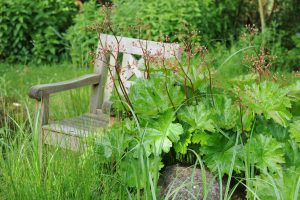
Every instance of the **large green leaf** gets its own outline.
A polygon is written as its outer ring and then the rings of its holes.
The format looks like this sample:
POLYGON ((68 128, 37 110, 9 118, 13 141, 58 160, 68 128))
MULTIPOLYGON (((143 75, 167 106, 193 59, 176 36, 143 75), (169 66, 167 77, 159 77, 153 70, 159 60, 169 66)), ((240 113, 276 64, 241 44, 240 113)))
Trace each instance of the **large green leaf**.
POLYGON ((130 88, 129 93, 129 97, 133 106, 135 112, 139 118, 147 120, 150 118, 157 118, 161 114, 174 109, 173 106, 176 108, 184 101, 184 95, 179 86, 174 85, 174 82, 170 78, 166 80, 166 79, 162 74, 156 73, 157 74, 152 74, 150 80, 137 80, 135 84, 130 88))
POLYGON ((229 139, 220 134, 211 134, 213 135, 209 135, 209 139, 208 140, 207 145, 201 146, 200 151, 201 154, 204 154, 204 158, 206 165, 207 163, 208 168, 214 172, 219 172, 219 170, 221 174, 228 173, 230 172, 230 169, 233 161, 234 159, 234 164, 233 168, 236 172, 240 172, 243 168, 243 164, 240 158, 241 158, 241 150, 242 146, 238 144, 235 143, 236 141, 235 137, 230 137, 229 139))
POLYGON ((255 132, 258 133, 265 135, 268 135, 274 137, 277 141, 281 142, 285 142, 290 138, 289 136, 288 129, 275 122, 271 118, 270 120, 266 120, 265 117, 261 116, 258 116, 256 119, 256 125, 254 129, 255 132))
POLYGON ((191 132, 187 131, 185 131, 181 136, 179 141, 176 143, 175 143, 174 147, 176 152, 182 154, 186 154, 187 152, 188 147, 191 142, 191 138, 192 136, 191 132))
POLYGON ((247 144, 246 145, 246 149, 245 149, 250 157, 251 162, 256 165, 256 167, 266 173, 269 171, 273 172, 277 172, 282 170, 282 164, 285 163, 283 148, 283 145, 270 136, 267 136, 260 134, 248 140, 247 144))
POLYGON ((191 65, 188 71, 187 68, 188 67, 183 67, 183 70, 188 73, 182 73, 184 72, 181 69, 177 79, 182 83, 183 83, 186 76, 187 75, 189 79, 186 80, 186 86, 190 87, 190 88, 194 87, 194 89, 202 90, 208 86, 209 84, 209 72, 207 68, 203 66, 196 65, 191 65), (191 83, 192 81, 192 85, 191 83))
POLYGON ((144 142, 149 144, 152 146, 152 150, 155 155, 160 155, 162 151, 166 153, 169 152, 170 148, 172 147, 172 143, 177 143, 180 138, 180 136, 183 132, 183 128, 181 124, 177 123, 172 123, 175 119, 172 112, 168 112, 163 115, 155 122, 148 128, 145 129, 145 133, 144 142))
POLYGON ((285 142, 284 149, 286 163, 285 165, 289 167, 294 166, 300 166, 300 148, 298 144, 293 140, 289 140, 285 142))
POLYGON ((287 87, 286 90, 287 95, 293 100, 295 101, 299 101, 300 99, 300 82, 299 80, 297 81, 293 84, 287 87))
POLYGON ((194 133, 192 138, 192 142, 196 144, 205 145, 207 145, 209 141, 210 136, 209 135, 209 134, 205 132, 201 132, 197 131, 195 132, 194 133))
POLYGON ((251 73, 246 75, 241 75, 231 79, 230 81, 233 85, 237 85, 241 87, 242 86, 254 83, 257 80, 258 76, 259 75, 251 73))
POLYGON ((290 135, 298 144, 300 148, 300 120, 297 120, 290 124, 289 133, 290 131, 290 135))
POLYGON ((264 82, 257 84, 256 83, 249 86, 245 86, 245 89, 241 91, 237 94, 242 100, 242 104, 255 113, 259 115, 263 114, 267 119, 272 118, 275 122, 280 124, 286 127, 288 122, 291 118, 291 114, 287 108, 291 108, 291 99, 286 95, 286 91, 284 89, 280 88, 278 84, 271 82, 264 81, 264 82))
POLYGON ((99 159, 99 162, 106 162, 112 155, 112 145, 110 141, 108 136, 107 135, 103 135, 105 136, 100 137, 95 140, 95 144, 96 148, 95 149, 97 154, 101 156, 99 159))
POLYGON ((238 123, 239 125, 239 112, 238 107, 232 100, 232 99, 224 95, 222 95, 214 97, 215 107, 214 105, 215 111, 215 120, 217 124, 220 128, 229 129, 235 128, 238 123))
POLYGON ((196 130, 199 130, 203 132, 206 131, 214 132, 215 130, 212 111, 206 107, 203 103, 199 103, 198 105, 194 106, 189 106, 182 108, 178 114, 178 118, 183 121, 187 123, 192 127, 188 130, 192 132, 196 130))

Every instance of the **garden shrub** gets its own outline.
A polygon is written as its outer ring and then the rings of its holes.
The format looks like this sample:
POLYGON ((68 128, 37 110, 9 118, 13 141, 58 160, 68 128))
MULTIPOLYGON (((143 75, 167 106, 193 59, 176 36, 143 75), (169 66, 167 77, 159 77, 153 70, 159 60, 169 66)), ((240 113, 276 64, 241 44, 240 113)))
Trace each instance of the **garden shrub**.
MULTIPOLYGON (((99 155, 99 159, 105 163, 118 163, 116 167, 116 174, 120 174, 120 179, 123 183, 139 190, 147 188, 146 181, 135 181, 133 176, 124 176, 124 166, 129 167, 130 163, 138 163, 142 155, 142 160, 147 161, 148 167, 156 164, 158 171, 164 163, 163 158, 170 160, 191 164, 201 162, 213 172, 221 177, 227 175, 230 180, 232 175, 236 181, 245 181, 247 198, 251 199, 256 190, 259 196, 264 196, 263 191, 254 187, 269 181, 273 187, 278 187, 284 199, 288 199, 292 195, 280 190, 284 187, 281 181, 281 175, 294 171, 295 177, 290 177, 290 181, 295 182, 299 181, 299 162, 300 158, 299 133, 299 116, 292 112, 295 108, 295 102, 299 102, 299 81, 290 78, 287 84, 285 78, 277 76, 271 72, 269 63, 273 61, 260 46, 262 38, 256 36, 254 31, 249 37, 244 38, 243 43, 238 43, 237 48, 243 48, 242 44, 254 46, 251 53, 238 56, 237 65, 246 65, 247 69, 244 74, 234 73, 219 80, 217 75, 224 76, 222 68, 215 69, 209 58, 201 55, 205 50, 198 52, 199 46, 194 46, 193 50, 196 61, 189 65, 186 59, 190 59, 188 52, 184 51, 181 62, 162 67, 157 64, 148 71, 150 78, 139 80, 129 89, 127 97, 122 99, 122 95, 117 95, 116 89, 111 99, 115 113, 121 114, 118 121, 111 128, 105 129, 106 133, 99 137, 96 149, 107 154, 99 155), (127 138, 124 144, 115 140, 116 129, 123 133, 122 138, 127 138), (116 149, 120 146, 125 147, 115 156, 111 149, 116 149), (130 114, 124 103, 130 107, 130 114)), ((157 177, 156 173, 134 164, 134 168, 130 174, 149 174, 148 177, 157 177)), ((264 40, 267 49, 269 40, 266 33, 264 40)), ((299 191, 295 185, 291 189, 295 194, 299 191)), ((268 187, 270 195, 272 187, 268 187)))
MULTIPOLYGON (((178 41, 180 34, 188 33, 191 31, 197 31, 202 42, 209 43, 216 40, 219 41, 230 41, 231 37, 236 37, 239 35, 239 31, 247 24, 247 17, 252 17, 253 7, 256 6, 250 3, 244 4, 239 1, 221 0, 223 1, 208 0, 202 1, 192 0, 188 1, 172 0, 131 0, 127 1, 121 0, 114 0, 113 2, 115 9, 111 20, 121 26, 127 35, 142 38, 150 38, 154 40, 163 39, 166 35, 170 37, 171 41, 178 41), (130 33, 126 32, 126 27, 138 22, 145 25, 148 27, 143 30, 130 33)), ((254 24, 258 19, 254 18, 253 21, 254 24)))
POLYGON ((136 37, 155 40, 163 40, 165 36, 170 36, 171 41, 178 40, 178 34, 193 30, 198 30, 201 25, 203 30, 206 26, 207 21, 204 18, 207 11, 208 4, 207 3, 195 0, 188 1, 170 0, 156 0, 152 1, 150 0, 143 1, 139 0, 135 1, 131 0, 132 1, 115 0, 114 3, 115 9, 112 16, 113 23, 120 25, 124 30, 131 25, 138 22, 147 27, 140 31, 124 32, 125 35, 136 37))
POLYGON ((0 22, 0 40, 6 42, 1 42, 0 47, 0 59, 12 62, 21 62, 25 63, 30 61, 38 63, 45 62, 56 62, 60 60, 65 50, 65 43, 61 33, 65 31, 72 22, 72 17, 76 12, 76 6, 73 1, 63 0, 44 0, 36 1, 20 0, 14 1, 4 0, 0 2, 0 13, 1 17, 0 22))
POLYGON ((89 29, 88 27, 100 20, 101 14, 101 10, 99 5, 94 0, 84 3, 80 12, 76 16, 74 20, 75 24, 68 29, 64 35, 65 38, 68 42, 70 44, 69 51, 72 61, 72 62, 78 66, 85 66, 89 64, 91 60, 91 58, 89 55, 90 52, 96 49, 98 38, 98 33, 94 30, 89 29))
MULTIPOLYGON (((102 163, 118 163, 116 167, 116 173, 120 175, 120 181, 131 187, 138 189, 146 188, 146 180, 136 182, 135 177, 149 173, 152 178, 158 175, 136 164, 140 161, 140 151, 150 166, 155 165, 159 170, 163 164, 162 156, 170 160, 175 151, 177 161, 192 164, 196 162, 196 158, 188 160, 195 155, 190 151, 196 152, 203 160, 205 165, 212 171, 220 176, 225 174, 234 176, 237 181, 246 179, 248 199, 252 195, 251 191, 257 191, 259 198, 268 195, 273 196, 273 188, 278 186, 278 190, 285 200, 297 194, 296 183, 299 179, 299 162, 300 158, 299 133, 300 129, 298 116, 293 116, 290 112, 292 108, 291 102, 299 100, 299 87, 297 95, 294 94, 295 86, 299 85, 299 81, 287 87, 270 79, 272 77, 264 77, 260 80, 257 74, 242 75, 226 81, 231 83, 230 87, 217 85, 213 85, 214 96, 212 99, 208 88, 206 93, 198 87, 195 94, 190 93, 187 101, 184 97, 184 82, 180 81, 179 77, 184 75, 180 73, 176 75, 169 74, 167 78, 173 81, 166 82, 165 76, 160 72, 153 72, 149 80, 140 80, 128 91, 134 116, 123 118, 96 140, 96 151, 102 163), (287 194, 284 190, 286 181, 294 182, 287 194), (295 174, 281 182, 282 174, 295 174), (259 186, 263 184, 267 186, 267 194, 259 186), (170 91, 171 98, 166 94, 170 91), (122 150, 116 153, 114 149, 122 150), (115 138, 121 137, 120 142, 115 138), (128 172, 125 168, 132 170, 128 172), (167 87, 162 86, 167 83, 167 87), (156 162, 160 162, 159 167, 156 162), (251 167, 252 172, 248 171, 251 167)), ((209 78, 200 71, 197 77, 209 87, 209 78)), ((119 105, 119 99, 113 96, 114 107, 124 112, 119 105)))
POLYGON ((30 41, 30 32, 32 28, 32 18, 31 18, 34 6, 34 2, 21 0, 17 1, 18 2, 6 1, 5 0, 0 2, 0 10, 1 14, 0 23, 0 58, 3 59, 13 61, 25 61, 29 60, 29 57, 32 46, 32 44, 30 41))
MULTIPOLYGON (((300 32, 295 34, 294 34, 291 38, 295 47, 289 50, 288 49, 288 54, 287 59, 289 68, 291 68, 295 70, 299 70, 300 68, 300 32)), ((281 55, 284 56, 283 54, 281 55)), ((282 57, 284 58, 286 57, 282 57)))
MULTIPOLYGON (((163 38, 167 35, 171 37, 171 40, 176 40, 177 36, 175 34, 176 32, 180 33, 188 31, 187 27, 191 30, 196 30, 198 24, 206 22, 201 20, 201 16, 200 3, 197 1, 179 1, 175 0, 169 1, 143 1, 139 0, 135 1, 125 1, 117 0, 114 1, 111 16, 111 20, 115 33, 119 35, 138 38, 156 40, 163 38)), ((75 24, 71 27, 69 29, 65 35, 71 46, 70 53, 72 58, 72 62, 79 66, 86 65, 90 59, 88 53, 92 51, 96 48, 98 34, 94 31, 87 28, 88 27, 99 22, 103 19, 103 13, 96 1, 89 1, 84 4, 80 13, 78 13, 75 19, 75 24)))
MULTIPOLYGON (((196 33, 199 37, 193 38, 208 46, 214 51, 219 51, 220 49, 213 49, 217 46, 225 46, 219 54, 223 55, 228 53, 227 48, 230 47, 231 54, 239 50, 238 46, 244 46, 245 42, 238 39, 243 35, 246 24, 256 24, 258 28, 260 23, 257 4, 252 2, 244 3, 241 1, 227 1, 229 0, 216 1, 212 0, 202 1, 190 0, 192 1, 166 0, 160 1, 156 0, 152 1, 132 0, 127 1, 121 0, 114 0, 112 3, 112 10, 110 14, 111 23, 114 30, 114 34, 131 37, 154 40, 158 40, 179 41, 186 37, 196 33)), ((75 25, 70 28, 65 36, 71 46, 70 52, 73 63, 79 66, 87 65, 91 59, 88 56, 89 52, 94 51, 97 43, 97 34, 86 27, 101 21, 105 13, 99 9, 100 5, 93 0, 84 3, 83 8, 75 19, 75 25)), ((283 26, 282 17, 277 17, 278 23, 272 23, 272 17, 267 17, 268 27, 264 36, 266 44, 267 53, 278 58, 273 61, 277 69, 297 69, 295 51, 290 51, 288 58, 283 54, 291 48, 282 46, 287 42, 284 42, 285 34, 277 29, 283 26)), ((248 45, 261 45, 262 41, 262 35, 256 34, 254 43, 248 45)), ((297 48, 293 39, 293 45, 289 47, 297 48)), ((289 7, 283 6, 282 12, 289 7)), ((278 16, 279 11, 275 11, 276 16, 278 16)), ((113 33, 109 30, 108 33, 113 33)))

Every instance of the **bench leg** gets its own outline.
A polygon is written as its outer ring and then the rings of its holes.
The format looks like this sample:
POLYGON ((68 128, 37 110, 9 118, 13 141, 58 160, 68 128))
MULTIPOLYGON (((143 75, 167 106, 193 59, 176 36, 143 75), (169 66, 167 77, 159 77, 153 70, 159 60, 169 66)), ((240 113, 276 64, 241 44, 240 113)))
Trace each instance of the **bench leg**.
POLYGON ((42 128, 42 126, 48 123, 49 109, 49 95, 44 95, 41 100, 42 101, 37 101, 36 106, 36 116, 35 118, 37 127, 38 135, 38 155, 40 167, 40 171, 43 178, 44 178, 45 172, 45 168, 44 155, 44 132, 42 128))

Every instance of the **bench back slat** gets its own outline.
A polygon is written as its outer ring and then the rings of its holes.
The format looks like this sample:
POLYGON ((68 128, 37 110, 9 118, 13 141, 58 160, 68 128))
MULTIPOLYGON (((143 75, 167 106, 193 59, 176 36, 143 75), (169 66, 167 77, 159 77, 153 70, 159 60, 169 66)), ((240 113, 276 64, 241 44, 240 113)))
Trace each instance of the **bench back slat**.
POLYGON ((145 73, 139 69, 144 64, 144 60, 151 57, 169 59, 169 58, 180 57, 180 46, 176 43, 166 43, 144 40, 110 35, 104 34, 100 34, 98 45, 96 52, 94 72, 102 74, 99 85, 94 85, 92 91, 90 103, 90 112, 95 113, 97 109, 102 109, 105 103, 109 101, 114 85, 114 80, 116 80, 116 65, 118 61, 116 60, 120 54, 123 54, 122 58, 121 67, 118 71, 123 84, 127 89, 133 84, 129 80, 132 76, 136 76, 138 78, 143 78, 145 73), (141 56, 141 59, 137 60, 133 55, 141 56))

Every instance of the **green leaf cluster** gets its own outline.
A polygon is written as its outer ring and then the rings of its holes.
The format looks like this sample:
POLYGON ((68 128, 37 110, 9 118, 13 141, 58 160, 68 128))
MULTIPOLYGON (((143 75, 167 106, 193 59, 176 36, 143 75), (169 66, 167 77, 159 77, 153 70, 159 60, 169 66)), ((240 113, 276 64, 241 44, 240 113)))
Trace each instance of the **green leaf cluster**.
POLYGON ((286 94, 285 90, 275 83, 273 82, 265 81, 258 84, 254 83, 250 85, 246 85, 243 91, 239 95, 242 100, 243 104, 247 106, 254 113, 259 115, 263 114, 266 119, 272 119, 276 122, 283 126, 287 127, 288 120, 290 120, 292 116, 290 112, 289 113, 289 108, 291 108, 291 100, 286 94))
POLYGON ((43 62, 50 63, 57 62, 61 60, 66 51, 66 42, 62 35, 71 24, 72 22, 72 18, 77 11, 74 1, 64 0, 41 0, 37 1, 19 0, 14 1, 6 0, 0 1, 0 13, 1 17, 0 22, 0 59, 9 62, 20 62, 24 63, 33 62, 39 63, 43 62))
MULTIPOLYGON (((277 82, 269 80, 259 80, 255 74, 244 75, 236 77, 225 85, 216 85, 212 90, 216 92, 211 94, 209 79, 206 74, 199 74, 193 78, 207 86, 194 88, 192 84, 184 84, 182 77, 158 72, 152 72, 149 80, 137 80, 129 91, 129 98, 131 102, 134 118, 129 120, 131 122, 135 119, 138 124, 139 130, 131 128, 135 134, 129 133, 133 138, 126 150, 130 152, 127 159, 134 163, 142 155, 150 161, 157 157, 161 158, 175 153, 179 161, 186 163, 196 161, 189 159, 192 151, 197 153, 212 172, 222 175, 232 173, 239 176, 246 174, 251 178, 269 176, 275 179, 280 174, 285 173, 286 169, 296 167, 300 164, 299 131, 299 120, 292 113, 293 106, 292 102, 297 102, 297 83, 290 86, 284 86, 277 82), (187 100, 184 92, 187 86, 187 100)), ((247 181, 249 188, 259 184, 260 178, 255 181, 247 181)), ((123 109, 113 96, 113 106, 123 109)), ((193 70, 199 73, 207 73, 203 70, 193 70)), ((136 168, 134 173, 141 173, 140 169, 136 168)), ((109 150, 103 154, 110 154, 109 150)))
POLYGON ((98 35, 99 35, 95 29, 89 28, 96 24, 99 24, 102 18, 100 5, 95 2, 97 1, 89 1, 84 3, 82 7, 80 12, 78 12, 74 18, 74 25, 70 26, 65 33, 64 37, 70 46, 68 50, 71 57, 72 63, 80 67, 89 65, 93 59, 90 55, 90 52, 93 52, 97 47, 98 35))
POLYGON ((255 189, 255 191, 260 198, 261 199, 267 200, 280 199, 298 199, 300 195, 299 185, 300 181, 300 172, 299 168, 291 167, 292 168, 285 169, 283 172, 273 176, 269 175, 260 175, 255 177, 254 185, 255 189))

